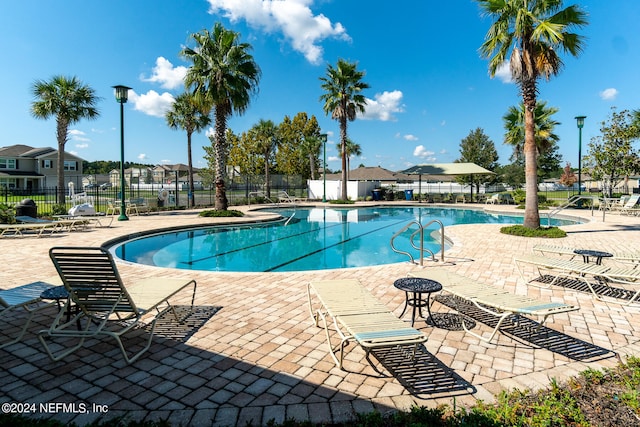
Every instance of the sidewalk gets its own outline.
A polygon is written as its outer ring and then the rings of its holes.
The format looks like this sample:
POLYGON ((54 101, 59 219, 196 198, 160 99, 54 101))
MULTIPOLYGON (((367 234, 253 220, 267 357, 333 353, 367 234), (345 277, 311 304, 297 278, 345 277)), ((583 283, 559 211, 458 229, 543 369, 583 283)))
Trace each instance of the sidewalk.
MULTIPOLYGON (((419 357, 415 368, 401 371, 391 352, 379 353, 387 368, 399 371, 393 376, 382 376, 369 366, 360 347, 348 345, 344 371, 337 369, 327 352, 324 332, 312 324, 306 301, 306 282, 317 279, 358 278, 374 295, 400 315, 406 296, 392 286, 393 281, 420 267, 406 263, 363 268, 287 273, 241 273, 195 272, 118 263, 125 282, 154 275, 193 278, 199 283, 196 297, 197 313, 182 330, 162 326, 150 350, 137 362, 127 367, 113 341, 93 341, 61 362, 50 362, 33 332, 48 326, 55 309, 42 310, 22 342, 0 350, 0 402, 37 404, 33 415, 82 425, 98 419, 126 414, 133 420, 167 419, 174 425, 244 426, 248 421, 260 426, 272 419, 279 423, 288 418, 330 423, 351 419, 356 412, 406 410, 415 404, 433 407, 441 404, 472 405, 478 399, 490 402, 501 389, 546 387, 552 377, 561 382, 583 370, 610 367, 629 354, 640 355, 640 304, 628 306, 595 300, 590 293, 556 286, 546 290, 522 284, 512 258, 531 251, 535 244, 541 243, 619 251, 640 250, 640 218, 608 214, 604 223, 600 212, 574 211, 590 222, 564 227, 569 237, 553 242, 502 235, 497 224, 453 226, 446 229, 447 237, 455 241, 445 258, 459 274, 506 288, 515 293, 579 305, 581 310, 555 316, 546 321, 554 342, 539 340, 532 343, 502 333, 489 345, 455 327, 434 328, 421 321, 415 325, 428 334, 427 352, 419 357), (39 403, 64 403, 73 405, 51 405, 40 408, 39 403)), ((52 245, 97 246, 114 238, 157 228, 222 222, 188 213, 132 217, 126 222, 113 221, 112 226, 44 237, 0 238, 1 286, 6 289, 56 274, 47 252, 52 245)), ((432 310, 442 316, 457 317, 448 307, 435 302, 432 310)), ((224 219, 231 222, 265 219, 268 215, 252 212, 246 218, 224 219)), ((475 332, 489 332, 490 328, 477 321, 475 332)), ((514 211, 514 207, 494 206, 490 209, 514 211)), ((190 296, 186 292, 179 304, 187 304, 190 296)), ((4 334, 12 326, 5 323, 4 334)))

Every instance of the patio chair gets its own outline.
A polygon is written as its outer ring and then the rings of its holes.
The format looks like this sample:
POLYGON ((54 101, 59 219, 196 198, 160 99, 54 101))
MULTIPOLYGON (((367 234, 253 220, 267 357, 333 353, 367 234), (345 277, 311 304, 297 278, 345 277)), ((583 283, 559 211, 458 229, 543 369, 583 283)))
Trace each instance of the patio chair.
MULTIPOLYGON (((44 281, 38 281, 20 286, 12 289, 0 290, 0 316, 5 315, 17 310, 23 310, 27 312, 27 318, 23 320, 23 325, 17 336, 7 342, 0 344, 0 349, 20 341, 26 332, 35 313, 39 310, 54 304, 54 301, 48 302, 44 302, 41 297, 42 292, 57 285, 59 279, 55 278, 51 278, 44 281)), ((6 329, 6 322, 4 326, 6 329)))
POLYGON ((377 370, 369 357, 370 351, 376 348, 385 347, 408 346, 412 347, 411 359, 414 359, 417 346, 427 341, 427 336, 421 332, 411 327, 397 317, 383 304, 372 295, 356 280, 344 280, 313 281, 308 284, 307 289, 310 314, 317 327, 322 319, 330 354, 337 366, 343 369, 344 349, 351 340, 357 342, 365 351, 367 361, 377 370), (332 321, 341 343, 334 347, 331 341, 329 325, 332 321), (320 302, 320 308, 314 310, 312 299, 312 292, 316 295, 320 302))
POLYGON ((523 264, 527 264, 533 266, 542 277, 544 271, 554 277, 545 287, 550 287, 563 278, 571 278, 583 282, 588 288, 596 299, 600 300, 604 300, 604 296, 598 293, 589 277, 593 280, 606 287, 611 288, 610 283, 612 282, 624 285, 630 288, 631 297, 625 304, 630 304, 638 299, 640 295, 640 269, 634 268, 623 268, 615 266, 607 266, 594 263, 586 263, 572 260, 568 260, 535 255, 523 255, 515 258, 514 260, 519 273, 524 283, 531 283, 525 279, 523 264))
MULTIPOLYGON (((563 246, 548 245, 538 244, 533 247, 533 252, 540 252, 541 255, 545 255, 546 253, 550 253, 558 255, 565 255, 569 256, 572 261, 577 256, 581 255, 575 251, 580 251, 582 248, 563 246)), ((626 264, 630 264, 634 266, 634 268, 640 266, 640 250, 632 251, 634 250, 624 250, 620 251, 611 251, 612 257, 607 259, 626 264)))
POLYGON ((561 303, 543 301, 523 295, 517 295, 498 287, 482 283, 442 268, 431 268, 423 270, 410 272, 408 276, 425 278, 439 282, 443 288, 442 292, 451 294, 456 297, 469 302, 484 312, 496 317, 498 321, 488 337, 476 333, 468 329, 464 320, 461 324, 466 332, 486 342, 491 342, 506 320, 514 315, 528 315, 542 317, 539 328, 544 324, 547 318, 552 315, 578 310, 579 307, 561 303))
POLYGON ((278 194, 278 199, 279 203, 292 203, 299 202, 303 201, 303 199, 295 197, 291 197, 286 191, 279 191, 278 194))
POLYGON ((500 194, 496 194, 498 193, 491 195, 491 197, 487 198, 486 197, 485 204, 500 204, 501 202, 500 198, 500 194))
POLYGON ((62 309, 49 328, 39 332, 38 336, 50 358, 55 361, 61 360, 82 346, 87 338, 106 336, 114 338, 127 364, 134 362, 150 347, 158 318, 171 310, 177 322, 180 321, 173 305, 169 304, 169 299, 188 287, 193 285, 193 293, 191 297, 191 310, 195 299, 196 282, 192 280, 157 277, 147 278, 125 287, 111 254, 102 248, 86 247, 55 247, 50 249, 49 254, 71 299, 67 304, 73 303, 78 307, 77 314, 70 319, 62 320, 67 309, 62 309), (151 318, 149 336, 145 346, 136 353, 130 356, 120 337, 138 326, 143 325, 146 318, 151 318), (55 354, 51 350, 49 342, 53 338, 79 338, 79 343, 55 354), (84 320, 86 325, 82 328, 76 327, 84 320))
POLYGON ((108 200, 107 203, 106 215, 113 215, 120 214, 120 205, 116 205, 113 200, 108 200))
POLYGON ((640 194, 633 194, 627 201, 624 206, 620 210, 620 214, 625 215, 637 215, 640 211, 640 206, 638 206, 640 199, 640 194))
POLYGON ((49 235, 62 230, 61 226, 52 220, 51 222, 39 223, 27 223, 5 224, 0 224, 0 236, 23 236, 25 232, 34 232, 39 237, 45 235, 49 235))

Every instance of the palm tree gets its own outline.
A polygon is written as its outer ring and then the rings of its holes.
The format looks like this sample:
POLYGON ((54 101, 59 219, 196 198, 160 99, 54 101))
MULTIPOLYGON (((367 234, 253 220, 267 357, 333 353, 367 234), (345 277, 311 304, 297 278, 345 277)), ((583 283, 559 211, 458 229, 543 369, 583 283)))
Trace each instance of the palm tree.
POLYGON ((367 83, 362 82, 365 73, 356 70, 357 64, 348 62, 340 58, 335 68, 329 64, 327 65, 326 76, 319 79, 323 82, 321 87, 325 92, 319 99, 324 102, 323 109, 327 115, 331 112, 331 117, 339 122, 340 132, 340 146, 342 162, 342 199, 347 200, 347 153, 346 149, 347 139, 347 122, 355 120, 357 112, 365 112, 366 100, 361 91, 370 87, 367 83))
POLYGON ((249 132, 249 136, 255 145, 257 151, 263 155, 265 160, 265 191, 267 199, 271 197, 270 190, 270 180, 269 173, 270 171, 271 157, 278 143, 278 129, 273 121, 261 119, 258 123, 251 128, 249 132))
MULTIPOLYGON (((546 101, 536 102, 534 117, 534 134, 537 157, 545 153, 552 148, 559 142, 559 137, 554 132, 556 126, 562 124, 551 117, 560 110, 555 107, 547 107, 546 101)), ((526 114, 525 110, 524 103, 520 103, 518 107, 514 106, 509 107, 508 111, 503 117, 503 121, 505 132, 504 142, 513 147, 515 159, 521 159, 524 153, 525 131, 525 118, 526 114)))
POLYGON ((194 186, 192 156, 191 139, 193 132, 200 132, 209 125, 211 120, 203 107, 192 94, 187 93, 183 93, 176 98, 170 110, 166 113, 165 118, 169 127, 173 129, 181 129, 187 132, 188 167, 189 187, 189 206, 194 208, 195 204, 194 186))
POLYGON ((346 146, 345 151, 346 149, 347 167, 347 181, 348 179, 348 174, 350 170, 350 157, 353 156, 358 156, 362 155, 362 153, 361 146, 350 139, 347 139, 346 146))
POLYGON ((319 136, 313 135, 311 136, 304 136, 301 144, 302 152, 308 156, 309 160, 310 172, 310 176, 311 180, 316 180, 315 174, 318 167, 318 160, 319 154, 323 145, 323 140, 319 136))
POLYGON ((538 90, 536 81, 541 77, 548 79, 558 74, 563 65, 558 52, 563 51, 577 57, 582 49, 583 37, 570 31, 575 27, 580 27, 587 24, 586 15, 576 4, 562 10, 562 0, 477 0, 484 14, 495 19, 486 35, 485 40, 480 49, 482 55, 489 60, 490 75, 494 76, 498 68, 503 65, 510 53, 509 65, 512 77, 519 86, 525 108, 525 137, 524 141, 526 194, 524 226, 530 228, 540 228, 537 191, 537 150, 535 140, 535 124, 534 115, 538 90))
POLYGON ((35 99, 31 107, 31 114, 38 119, 48 119, 52 116, 56 116, 56 130, 58 150, 57 167, 57 204, 65 204, 64 163, 64 151, 68 136, 69 126, 78 122, 83 118, 94 119, 98 117, 99 113, 95 105, 99 99, 92 88, 84 84, 75 77, 67 77, 58 75, 53 77, 50 81, 37 80, 32 87, 32 92, 35 99))
POLYGON ((227 151, 225 136, 228 118, 234 113, 243 114, 249 106, 251 95, 256 92, 261 72, 252 55, 250 56, 251 44, 239 42, 240 34, 226 29, 217 22, 211 32, 206 30, 190 35, 196 44, 195 48, 185 47, 180 54, 193 63, 186 73, 185 84, 209 110, 213 108, 215 121, 213 139, 215 155, 215 209, 225 211, 228 207, 224 178, 226 173, 226 157, 227 151))

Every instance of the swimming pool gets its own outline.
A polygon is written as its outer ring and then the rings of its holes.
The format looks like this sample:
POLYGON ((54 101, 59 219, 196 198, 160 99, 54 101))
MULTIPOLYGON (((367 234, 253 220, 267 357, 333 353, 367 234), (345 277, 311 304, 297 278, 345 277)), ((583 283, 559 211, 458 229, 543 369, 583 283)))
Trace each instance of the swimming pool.
MULTIPOLYGON (((410 222, 416 220, 424 224, 436 219, 446 225, 477 223, 517 224, 523 222, 523 216, 499 215, 480 210, 434 207, 368 207, 364 208, 311 208, 269 209, 280 214, 285 219, 267 223, 200 228, 166 232, 144 236, 115 246, 112 250, 117 257, 127 261, 149 265, 182 269, 212 271, 257 272, 277 272, 315 270, 368 266, 407 261, 408 257, 393 251, 390 246, 390 238, 410 222)), ((410 250, 409 236, 416 227, 400 235, 396 241, 397 249, 410 250)), ((438 228, 434 225, 425 232, 425 247, 435 253, 439 251, 439 244, 427 237, 438 228)), ((576 223, 568 220, 557 220, 551 225, 563 225, 576 223)))

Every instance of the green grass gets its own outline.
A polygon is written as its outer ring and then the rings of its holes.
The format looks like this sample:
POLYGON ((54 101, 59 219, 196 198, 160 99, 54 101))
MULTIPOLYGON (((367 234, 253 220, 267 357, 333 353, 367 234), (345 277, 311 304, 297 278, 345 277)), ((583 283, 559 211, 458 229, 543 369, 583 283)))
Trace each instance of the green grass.
POLYGON ((556 227, 542 227, 534 229, 526 227, 522 225, 514 225, 510 226, 502 227, 500 230, 501 233, 511 235, 526 237, 558 238, 566 237, 566 232, 556 227))

